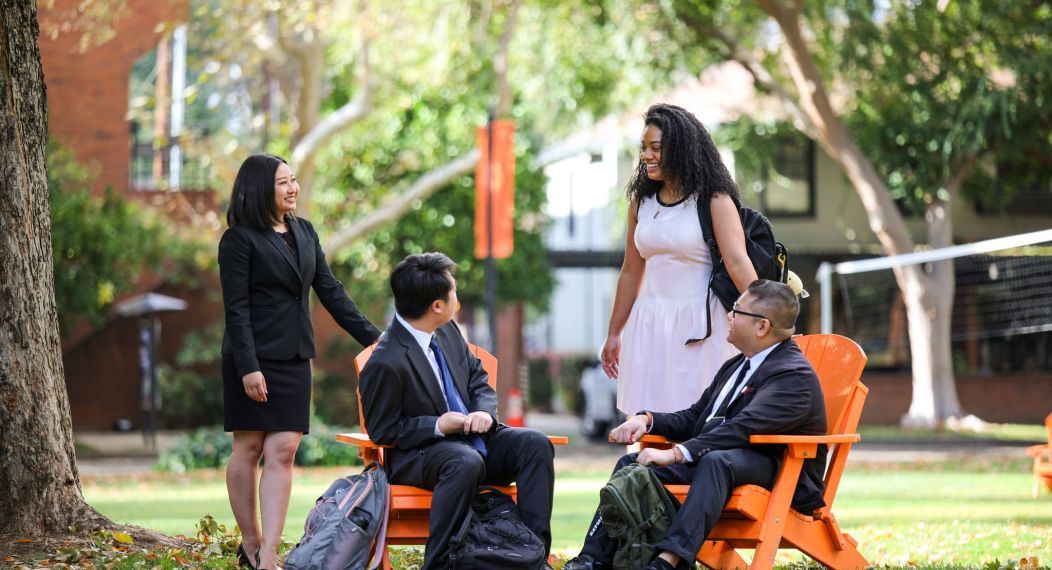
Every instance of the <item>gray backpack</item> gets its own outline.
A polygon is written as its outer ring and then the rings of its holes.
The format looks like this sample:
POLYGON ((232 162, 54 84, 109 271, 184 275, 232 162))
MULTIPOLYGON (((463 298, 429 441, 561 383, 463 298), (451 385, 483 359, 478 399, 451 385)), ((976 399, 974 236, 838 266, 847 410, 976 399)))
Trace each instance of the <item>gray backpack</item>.
POLYGON ((284 559, 284 568, 292 570, 362 570, 375 568, 380 564, 386 532, 389 497, 389 486, 385 471, 374 461, 361 474, 338 479, 319 497, 306 519, 303 537, 284 559))

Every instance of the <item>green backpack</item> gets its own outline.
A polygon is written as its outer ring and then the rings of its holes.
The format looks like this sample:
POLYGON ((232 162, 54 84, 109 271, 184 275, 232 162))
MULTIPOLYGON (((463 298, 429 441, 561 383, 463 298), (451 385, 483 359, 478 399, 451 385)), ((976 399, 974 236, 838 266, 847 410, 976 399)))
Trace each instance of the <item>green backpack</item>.
POLYGON ((609 535, 618 545, 613 561, 613 570, 637 570, 646 566, 657 553, 655 545, 667 536, 674 514, 679 508, 678 501, 661 483, 652 470, 638 463, 632 463, 615 472, 600 492, 599 510, 602 521, 609 535))

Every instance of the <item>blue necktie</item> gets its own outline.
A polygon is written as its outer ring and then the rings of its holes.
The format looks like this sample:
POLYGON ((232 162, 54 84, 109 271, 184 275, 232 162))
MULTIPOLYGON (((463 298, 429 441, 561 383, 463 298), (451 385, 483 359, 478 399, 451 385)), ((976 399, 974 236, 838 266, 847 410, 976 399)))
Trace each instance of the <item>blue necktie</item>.
MULTIPOLYGON (((437 363, 445 393, 449 411, 458 412, 465 415, 469 413, 454 384, 443 353, 440 347, 433 336, 429 346, 434 353, 437 363)), ((488 454, 484 443, 481 437, 477 434, 463 434, 464 439, 484 457, 488 454)))

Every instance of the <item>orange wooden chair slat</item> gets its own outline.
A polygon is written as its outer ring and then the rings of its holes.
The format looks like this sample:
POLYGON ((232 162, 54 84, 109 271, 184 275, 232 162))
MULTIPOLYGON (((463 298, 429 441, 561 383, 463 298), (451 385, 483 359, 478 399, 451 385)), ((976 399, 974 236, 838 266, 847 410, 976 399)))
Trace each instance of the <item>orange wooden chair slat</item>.
POLYGON ((1033 465, 1032 469, 1033 479, 1033 498, 1039 497, 1041 482, 1052 492, 1052 412, 1045 419, 1047 443, 1030 446, 1026 449, 1026 453, 1033 459, 1033 465))
MULTIPOLYGON (((391 569, 386 546, 393 545, 424 544, 429 536, 429 519, 432 496, 431 491, 414 486, 402 485, 391 485, 390 511, 383 558, 383 569, 391 569)), ((384 464, 384 449, 390 447, 373 442, 369 439, 362 409, 360 390, 358 391, 359 415, 362 426, 362 433, 344 433, 336 435, 337 441, 357 446, 359 450, 359 454, 365 462, 376 461, 384 464)), ((498 363, 496 357, 480 347, 469 343, 469 348, 475 356, 479 358, 489 377, 489 384, 496 390, 498 363)), ((375 349, 374 345, 364 349, 355 359, 355 368, 358 376, 375 349)), ((517 487, 513 484, 509 486, 493 486, 517 500, 517 487)), ((549 440, 556 445, 568 444, 568 438, 564 436, 549 436, 549 440)))
MULTIPOLYGON (((856 430, 868 389, 860 380, 866 357, 861 348, 851 340, 837 335, 806 335, 795 340, 818 374, 823 389, 828 418, 827 436, 756 435, 751 437, 752 443, 781 443, 787 445, 783 463, 772 491, 753 485, 737 486, 716 525, 697 556, 698 561, 711 568, 741 568, 772 569, 778 548, 795 548, 831 568, 865 568, 869 564, 858 550, 856 541, 840 530, 832 511, 834 501, 851 445, 861 440, 856 430), (795 511, 790 504, 804 460, 815 456, 819 444, 830 445, 824 492, 826 506, 809 515, 795 511), (756 549, 750 565, 735 551, 739 548, 756 549)), ((644 446, 669 447, 673 443, 661 437, 647 435, 642 440, 644 446)), ((668 489, 682 501, 689 490, 689 485, 666 485, 668 489)))

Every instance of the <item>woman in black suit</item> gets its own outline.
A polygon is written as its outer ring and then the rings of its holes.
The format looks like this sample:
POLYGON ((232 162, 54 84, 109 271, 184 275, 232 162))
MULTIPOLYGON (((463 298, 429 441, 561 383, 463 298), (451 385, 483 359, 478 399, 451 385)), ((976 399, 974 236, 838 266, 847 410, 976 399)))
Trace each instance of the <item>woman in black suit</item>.
POLYGON ((227 217, 229 227, 219 243, 219 261, 226 325, 222 349, 225 430, 233 433, 233 448, 225 477, 232 510, 243 537, 237 554, 242 567, 277 568, 277 555, 290 498, 293 461, 301 436, 309 431, 309 410, 311 399, 311 372, 309 359, 315 357, 315 344, 310 315, 309 292, 312 287, 332 317, 364 347, 374 343, 380 333, 359 311, 329 269, 313 226, 306 220, 294 217, 299 187, 288 164, 278 156, 257 153, 244 161, 234 182, 227 217), (257 513, 257 468, 262 457, 266 459, 258 483, 259 517, 257 513))

